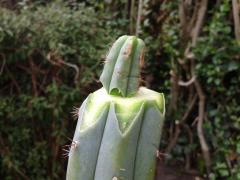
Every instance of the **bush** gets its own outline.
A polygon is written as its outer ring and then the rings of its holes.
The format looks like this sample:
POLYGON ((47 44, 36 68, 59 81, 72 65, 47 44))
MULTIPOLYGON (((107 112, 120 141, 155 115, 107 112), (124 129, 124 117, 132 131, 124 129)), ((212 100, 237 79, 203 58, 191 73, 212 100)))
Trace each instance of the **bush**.
POLYGON ((94 8, 83 4, 77 4, 73 7, 59 1, 43 6, 25 6, 18 11, 11 11, 7 9, 0 8, 0 50, 1 68, 0 91, 1 95, 0 106, 0 132, 1 142, 0 176, 6 179, 64 179, 66 161, 63 157, 62 145, 66 144, 70 144, 69 137, 73 136, 76 121, 72 121, 71 112, 74 106, 78 107, 87 94, 98 87, 97 81, 99 72, 99 68, 105 57, 105 54, 112 41, 121 34, 120 30, 122 25, 117 22, 111 23, 103 12, 96 13, 94 8), (118 29, 114 28, 118 25, 118 29))
MULTIPOLYGON (((234 30, 231 7, 231 1, 225 0, 218 4, 213 1, 208 3, 206 15, 202 30, 198 39, 196 46, 190 49, 195 61, 195 73, 203 89, 206 99, 203 129, 210 150, 212 162, 209 179, 240 179, 240 163, 239 148, 240 110, 239 104, 240 100, 239 94, 240 74, 240 65, 239 60, 240 44, 234 36, 234 30)), ((145 18, 148 23, 145 27, 144 35, 151 46, 149 57, 151 60, 148 64, 148 68, 152 81, 151 85, 158 90, 162 90, 167 96, 167 113, 170 111, 174 93, 177 93, 177 100, 173 103, 177 108, 167 115, 166 123, 166 129, 161 148, 163 152, 174 137, 177 127, 176 122, 182 119, 189 106, 189 95, 196 93, 193 85, 182 87, 177 84, 177 89, 173 82, 186 81, 191 78, 191 67, 190 60, 185 57, 185 53, 188 41, 186 37, 189 34, 181 34, 183 30, 179 21, 179 2, 165 2, 157 11, 162 19, 162 21, 154 21, 156 18, 155 6, 159 6, 159 3, 152 3, 145 18), (170 73, 175 72, 175 77, 170 73), (155 30, 156 25, 159 29, 155 30)), ((192 169, 197 169, 202 175, 206 174, 206 169, 196 128, 196 118, 198 111, 198 104, 196 103, 191 110, 184 124, 180 128, 181 132, 174 147, 166 159, 166 163, 173 165, 183 164, 188 171, 192 169)), ((188 6, 193 8, 195 6, 188 6)))

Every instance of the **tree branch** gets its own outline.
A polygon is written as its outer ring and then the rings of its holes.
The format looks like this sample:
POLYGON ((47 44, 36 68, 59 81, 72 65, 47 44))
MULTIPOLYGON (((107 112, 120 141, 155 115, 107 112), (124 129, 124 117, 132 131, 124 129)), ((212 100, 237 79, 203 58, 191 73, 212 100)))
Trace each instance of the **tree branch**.
POLYGON ((2 64, 0 70, 0 75, 1 75, 4 69, 4 67, 6 63, 6 59, 4 54, 2 53, 0 53, 0 54, 2 58, 3 63, 2 64))
POLYGON ((133 34, 134 29, 133 31, 134 18, 135 6, 135 0, 131 0, 130 13, 130 27, 129 28, 130 34, 133 34))
MULTIPOLYGON (((198 109, 197 126, 197 132, 203 155, 205 162, 207 173, 208 176, 210 173, 211 161, 209 149, 207 142, 205 138, 203 128, 203 124, 205 112, 205 95, 199 82, 197 78, 196 78, 194 82, 194 85, 198 95, 199 100, 198 109)), ((195 63, 194 59, 191 59, 191 70, 192 76, 195 76, 195 63)))
POLYGON ((238 41, 240 41, 240 4, 238 0, 232 0, 233 15, 234 23, 234 28, 235 36, 238 41))
POLYGON ((13 75, 8 68, 6 64, 5 69, 6 71, 13 83, 16 88, 16 89, 18 93, 19 95, 21 91, 20 87, 17 82, 13 75))
POLYGON ((181 131, 180 127, 184 124, 193 108, 196 102, 197 98, 197 96, 194 96, 194 97, 188 106, 188 108, 182 117, 180 121, 176 121, 175 124, 175 131, 173 137, 168 145, 165 151, 165 153, 169 154, 177 142, 177 140, 181 132, 181 131))
POLYGON ((178 84, 180 86, 189 86, 190 85, 195 81, 196 77, 194 75, 190 80, 186 82, 182 81, 179 81, 178 84))
POLYGON ((172 113, 172 112, 176 111, 177 107, 178 93, 178 87, 179 89, 178 82, 178 76, 176 72, 174 71, 176 70, 172 70, 170 71, 171 79, 170 78, 171 86, 171 99, 168 110, 168 114, 171 115, 172 113))
POLYGON ((37 81, 35 69, 35 65, 33 61, 31 56, 29 56, 29 61, 31 72, 31 76, 33 88, 34 94, 36 96, 38 96, 39 92, 38 94, 37 84, 37 81))
POLYGON ((192 38, 192 46, 194 47, 196 45, 197 39, 199 35, 204 19, 207 8, 208 0, 202 0, 200 4, 200 8, 199 8, 197 16, 197 20, 193 29, 192 30, 192 34, 191 32, 192 38))
POLYGON ((138 8, 138 12, 136 26, 136 33, 135 33, 136 35, 137 37, 141 29, 141 21, 142 7, 142 0, 139 0, 138 8))

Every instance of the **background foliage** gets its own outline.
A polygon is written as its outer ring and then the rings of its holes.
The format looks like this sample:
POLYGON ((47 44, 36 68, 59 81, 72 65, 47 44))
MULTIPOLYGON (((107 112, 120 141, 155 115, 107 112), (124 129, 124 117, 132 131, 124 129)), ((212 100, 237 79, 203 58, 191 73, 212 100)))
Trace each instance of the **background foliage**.
MULTIPOLYGON (((129 1, 123 0, 113 1, 109 0, 101 1, 70 1, 66 3, 59 1, 24 1, 2 1, 0 11, 0 142, 0 177, 7 179, 64 179, 67 161, 63 156, 63 146, 71 143, 68 137, 72 137, 76 123, 71 114, 74 106, 78 107, 87 95, 101 86, 98 81, 105 55, 114 40, 122 34, 135 33, 137 19, 137 11, 140 7, 142 11, 141 24, 137 33, 145 42, 147 46, 145 67, 142 73, 146 86, 165 93, 167 100, 167 116, 160 151, 167 154, 159 160, 170 166, 181 166, 188 173, 197 174, 214 179, 240 179, 240 87, 240 45, 234 33, 235 27, 231 0, 221 0, 207 1, 204 19, 195 43, 191 31, 189 22, 196 9, 201 6, 203 1, 129 1), (206 154, 202 150, 203 145, 199 141, 199 127, 203 132, 209 151, 211 163, 206 162, 206 154), (203 109, 202 127, 200 117, 201 102, 204 102, 203 109), (181 10, 182 4, 185 8, 184 14, 181 10), (199 92, 199 87, 202 91, 204 99, 199 92), (189 18, 185 23, 184 17, 189 18)), ((198 19, 199 13, 194 22, 198 19)))

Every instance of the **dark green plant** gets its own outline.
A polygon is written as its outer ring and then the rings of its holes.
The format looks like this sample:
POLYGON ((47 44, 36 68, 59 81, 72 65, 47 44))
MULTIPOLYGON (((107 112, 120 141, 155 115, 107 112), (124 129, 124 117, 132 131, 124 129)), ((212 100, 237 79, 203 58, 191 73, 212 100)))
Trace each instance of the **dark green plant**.
POLYGON ((99 73, 99 68, 104 60, 105 53, 114 37, 121 34, 121 28, 116 29, 115 26, 122 26, 117 21, 112 24, 108 19, 112 15, 101 12, 96 13, 94 8, 85 6, 84 4, 78 4, 76 9, 72 9, 68 4, 60 2, 55 2, 42 6, 36 6, 33 4, 17 11, 0 8, 0 148, 0 176, 7 180, 16 179, 34 179, 39 180, 44 179, 60 179, 65 176, 65 169, 66 161, 63 156, 62 146, 69 143, 68 137, 72 136, 71 131, 74 127, 74 123, 71 113, 73 106, 78 106, 77 102, 81 102, 91 90, 95 89, 99 86, 95 80, 99 73))
MULTIPOLYGON (((207 142, 209 146, 212 160, 210 179, 240 179, 239 162, 239 136, 238 129, 240 128, 239 123, 239 95, 240 73, 239 55, 240 45, 234 36, 234 26, 232 18, 232 3, 228 0, 223 1, 208 1, 204 22, 195 46, 189 49, 192 53, 189 59, 194 58, 195 62, 195 72, 205 94, 206 103, 205 108, 205 114, 203 127, 207 142)), ((201 149, 195 129, 196 117, 196 113, 198 109, 197 102, 189 113, 184 125, 179 126, 178 122, 184 117, 184 114, 188 109, 189 94, 193 92, 193 85, 184 86, 182 87, 178 85, 182 80, 186 81, 190 79, 190 60, 185 58, 186 48, 191 42, 188 41, 188 33, 182 34, 184 28, 180 23, 180 19, 179 8, 180 2, 166 2, 162 4, 155 2, 149 4, 148 13, 145 18, 148 23, 143 34, 147 40, 151 41, 150 58, 156 61, 149 61, 147 70, 152 73, 152 82, 151 86, 158 90, 165 92, 169 92, 170 96, 166 96, 166 101, 168 109, 173 98, 171 92, 176 90, 178 99, 175 103, 177 109, 171 115, 166 117, 166 125, 170 130, 168 135, 164 130, 162 150, 169 145, 174 136, 174 131, 180 130, 180 134, 174 147, 166 158, 166 164, 175 165, 180 163, 185 164, 185 168, 188 172, 188 168, 197 169, 201 174, 206 175, 204 160, 200 150, 201 149), (157 12, 162 21, 157 21, 157 12), (174 89, 174 82, 177 84, 177 89, 174 89), (163 82, 159 79, 166 79, 163 82), (170 73, 175 72, 174 76, 170 73), (165 87, 161 84, 165 83, 165 87)), ((195 5, 195 1, 189 6, 185 4, 186 12, 193 12, 195 5)))

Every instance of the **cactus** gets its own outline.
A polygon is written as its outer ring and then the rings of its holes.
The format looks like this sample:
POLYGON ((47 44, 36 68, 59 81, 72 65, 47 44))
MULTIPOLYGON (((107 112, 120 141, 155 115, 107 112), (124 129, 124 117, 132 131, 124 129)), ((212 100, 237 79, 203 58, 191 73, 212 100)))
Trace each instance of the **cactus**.
POLYGON ((105 66, 100 78, 103 87, 89 95, 83 103, 79 110, 78 117, 78 122, 69 154, 69 158, 67 172, 67 180, 154 180, 156 161, 156 153, 159 147, 161 132, 165 111, 165 104, 163 94, 139 86, 140 71, 144 58, 144 45, 143 41, 134 36, 122 36, 114 43, 107 56, 105 66))

